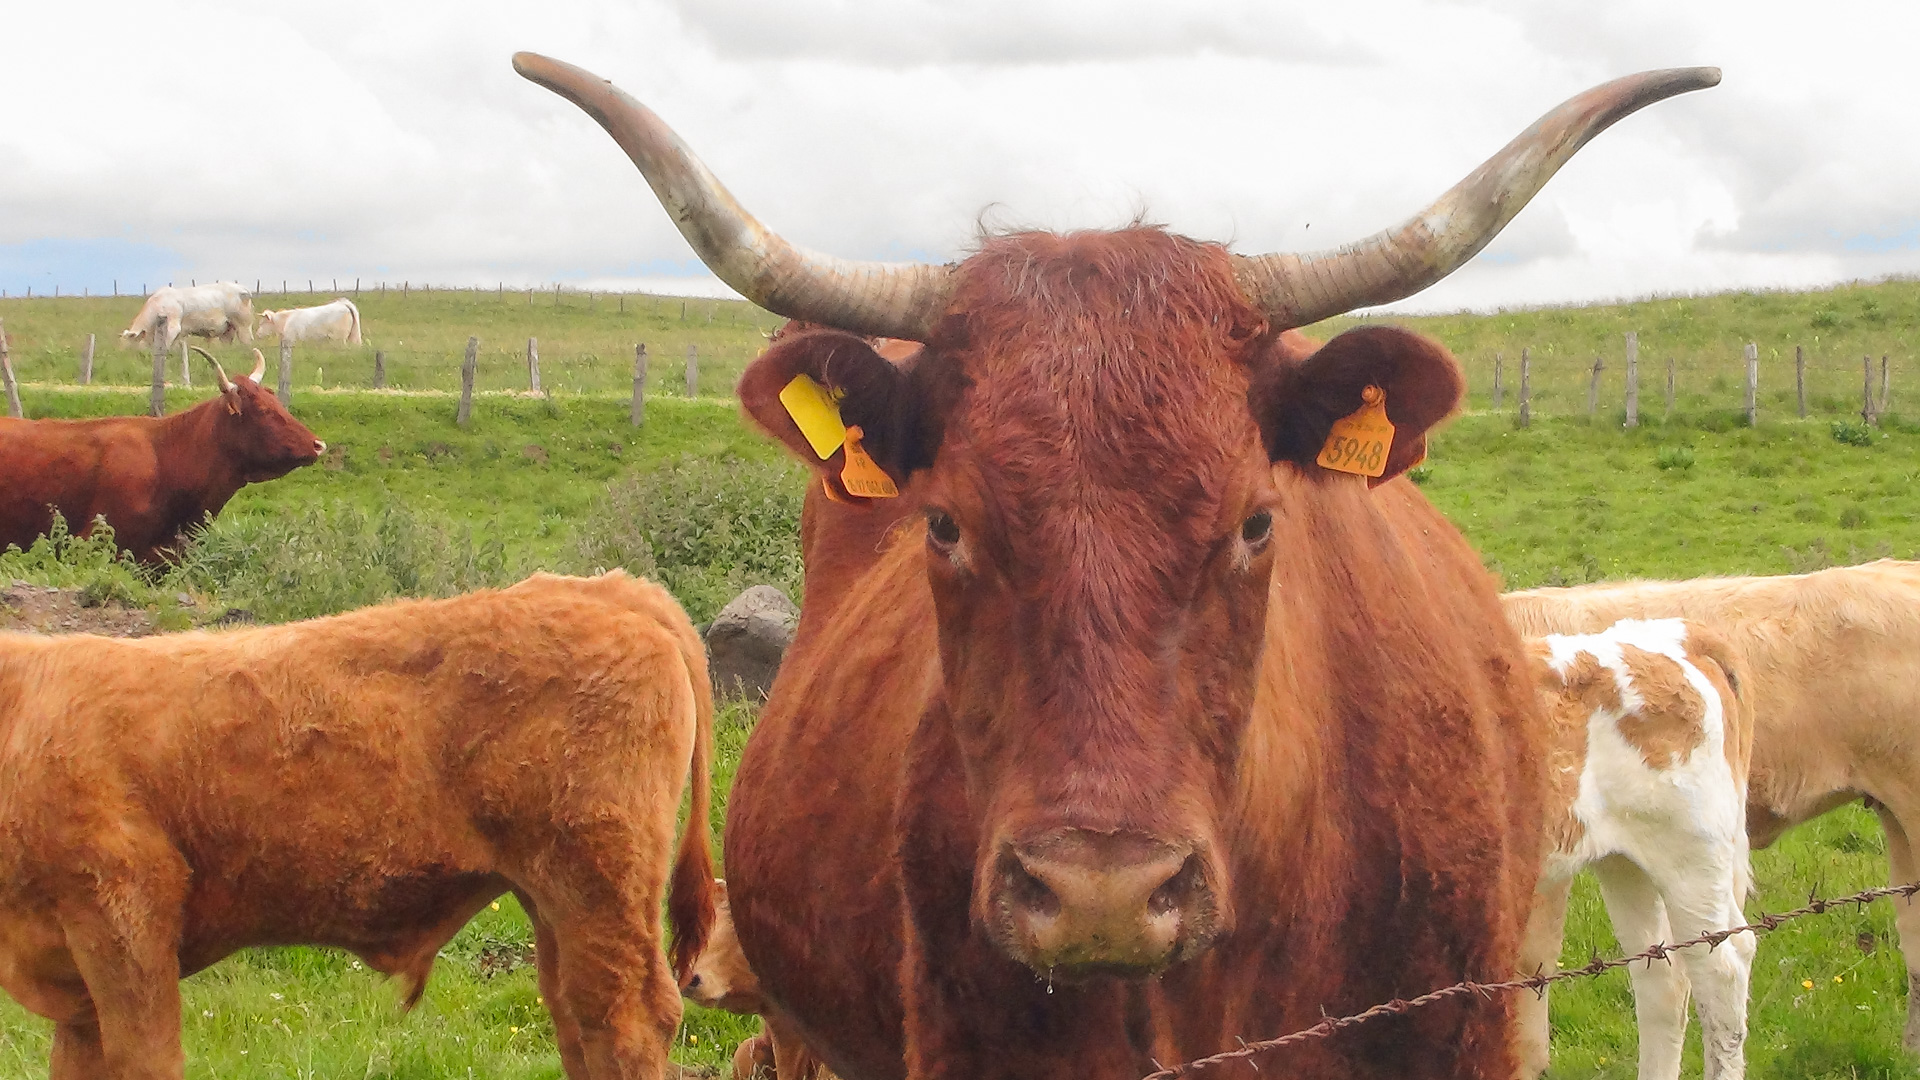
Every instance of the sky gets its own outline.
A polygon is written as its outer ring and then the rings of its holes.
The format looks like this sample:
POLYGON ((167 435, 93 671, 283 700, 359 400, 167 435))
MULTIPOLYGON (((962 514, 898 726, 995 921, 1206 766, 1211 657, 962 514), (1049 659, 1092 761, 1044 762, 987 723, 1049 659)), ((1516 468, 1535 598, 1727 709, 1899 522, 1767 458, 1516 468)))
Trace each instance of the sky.
POLYGON ((514 50, 539 50, 608 77, 667 119, 752 213, 796 243, 847 258, 946 261, 965 256, 984 229, 1116 227, 1138 217, 1247 252, 1330 248, 1405 220, 1564 98, 1614 77, 1653 67, 1719 65, 1723 85, 1654 105, 1594 139, 1476 260, 1398 308, 1411 311, 1485 309, 1747 288, 1802 288, 1920 271, 1920 3, 1834 0, 1817 5, 1723 0, 1350 0, 1327 2, 1082 0, 600 0, 308 2, 8 3, 8 53, 0 77, 0 290, 127 292, 172 281, 398 282, 596 288, 723 296, 613 142, 577 108, 512 73, 514 50))

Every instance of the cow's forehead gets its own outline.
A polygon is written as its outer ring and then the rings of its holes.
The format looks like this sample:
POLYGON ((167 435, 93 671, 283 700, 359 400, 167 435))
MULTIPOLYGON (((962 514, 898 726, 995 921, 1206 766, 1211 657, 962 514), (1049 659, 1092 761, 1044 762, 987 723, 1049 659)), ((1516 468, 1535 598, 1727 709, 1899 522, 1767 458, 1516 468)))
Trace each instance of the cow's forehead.
POLYGON ((1167 529, 1196 516, 1206 517, 1257 459, 1258 431, 1247 400, 1249 377, 1239 352, 1258 317, 1241 298, 1220 249, 1149 229, 1064 236, 1028 234, 999 238, 961 267, 957 295, 967 329, 962 345, 951 354, 969 385, 948 425, 948 442, 1009 509, 1030 516, 1065 514, 1091 522, 1126 521, 1167 529))

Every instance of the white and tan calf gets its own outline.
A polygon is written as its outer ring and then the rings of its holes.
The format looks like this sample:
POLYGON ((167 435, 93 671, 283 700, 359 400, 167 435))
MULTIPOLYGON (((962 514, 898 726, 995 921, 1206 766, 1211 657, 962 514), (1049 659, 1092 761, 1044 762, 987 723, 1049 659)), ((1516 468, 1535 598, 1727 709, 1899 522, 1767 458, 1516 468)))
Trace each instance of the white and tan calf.
MULTIPOLYGON (((1621 621, 1601 633, 1529 639, 1529 649, 1551 734, 1544 864, 1522 954, 1523 971, 1553 970, 1560 954, 1570 882, 1581 869, 1594 869, 1620 945, 1629 953, 1744 923, 1741 905, 1748 885, 1748 847, 1744 816, 1752 724, 1737 665, 1724 643, 1696 623, 1666 619, 1621 621)), ((1675 961, 1631 967, 1640 1043, 1640 1080, 1678 1078, 1691 983, 1703 1036, 1706 1080, 1733 1080, 1742 1076, 1748 989, 1755 944, 1752 933, 1742 933, 1711 950, 1699 945, 1676 954, 1675 961)), ((1546 998, 1523 994, 1520 1014, 1522 1077, 1538 1076, 1548 1065, 1546 998)))

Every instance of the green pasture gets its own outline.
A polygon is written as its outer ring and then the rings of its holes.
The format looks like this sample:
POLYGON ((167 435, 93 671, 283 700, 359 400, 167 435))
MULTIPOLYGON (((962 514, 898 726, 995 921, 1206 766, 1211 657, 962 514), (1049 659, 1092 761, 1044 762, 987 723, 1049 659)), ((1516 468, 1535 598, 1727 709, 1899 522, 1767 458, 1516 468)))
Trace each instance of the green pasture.
MULTIPOLYGON (((514 580, 537 567, 576 572, 623 564, 667 581, 700 620, 736 589, 762 580, 797 589, 795 521, 805 477, 745 424, 727 399, 651 398, 644 429, 628 425, 626 390, 636 319, 657 318, 661 342, 679 321, 677 300, 648 315, 631 296, 625 316, 569 292, 553 310, 552 294, 414 293, 383 310, 362 292, 371 341, 433 340, 417 378, 431 393, 353 391, 350 363, 371 363, 371 349, 310 356, 326 381, 297 382, 293 409, 336 449, 322 464, 243 491, 172 572, 145 580, 87 547, 0 556, 0 577, 98 585, 104 595, 169 606, 179 594, 280 619, 317 615, 397 595, 438 594, 514 580), (503 350, 468 427, 454 425, 450 378, 472 326, 503 350), (539 335, 544 369, 576 347, 575 381, 547 376, 551 397, 522 396, 524 336, 539 335)), ((1441 432, 1416 479, 1513 587, 1625 577, 1788 572, 1885 556, 1920 558, 1920 425, 1903 419, 1905 346, 1920 329, 1920 284, 1899 282, 1816 293, 1659 300, 1615 307, 1398 320, 1446 339, 1468 363, 1474 410, 1441 432), (1590 421, 1583 410, 1591 352, 1609 350, 1602 379, 1617 378, 1618 333, 1638 325, 1643 366, 1672 353, 1695 363, 1668 418, 1658 381, 1642 375, 1642 427, 1621 430, 1617 389, 1590 421), (1533 369, 1540 420, 1525 430, 1483 398, 1493 352, 1503 350, 1510 379, 1520 344, 1572 371, 1565 381, 1533 369), (1883 350, 1894 358, 1893 414, 1874 430, 1858 424, 1839 369, 1883 350), (1836 371, 1806 421, 1792 416, 1791 349, 1797 339, 1836 371), (1740 416, 1739 346, 1762 340, 1762 417, 1753 429, 1740 416)), ((445 952, 422 1006, 403 1017, 379 980, 342 955, 310 948, 247 952, 185 983, 189 1076, 558 1077, 559 1067, 527 958, 528 926, 510 901, 481 915, 445 952)), ((1797 922, 1762 941, 1754 981, 1750 1070, 1760 1078, 1920 1078, 1920 1067, 1899 1049, 1907 986, 1887 905, 1797 922)), ((67 313, 93 309, 102 343, 131 317, 134 301, 0 301, 30 417, 141 412, 147 368, 137 353, 109 388, 72 388, 70 339, 93 328, 67 313)), ((1883 882, 1883 842, 1870 814, 1853 806, 1802 828, 1756 858, 1755 914, 1883 882)), ((1632 1077, 1636 1042, 1626 974, 1617 973, 1555 991, 1555 1077, 1632 1077)), ((48 1025, 0 998, 0 1078, 44 1075, 48 1025)), ((752 1023, 690 1007, 676 1057, 718 1069, 752 1023)), ((1615 950, 1595 889, 1583 881, 1570 918, 1566 961, 1615 950)), ((771 318, 746 312, 709 330, 694 307, 685 332, 701 343, 735 335, 746 350, 771 318)), ((734 704, 719 719, 723 797, 753 714, 734 704)), ((207 395, 199 382, 168 397, 172 409, 207 395)))
MULTIPOLYGON (((649 395, 685 397, 687 348, 695 347, 699 393, 727 396, 744 365, 765 346, 765 335, 782 321, 745 302, 569 291, 528 291, 363 289, 359 291, 255 295, 254 311, 322 304, 341 294, 353 298, 362 315, 364 346, 303 343, 294 348, 294 388, 372 387, 376 353, 383 353, 387 387, 399 390, 459 390, 460 368, 469 336, 478 338, 477 390, 528 390, 527 339, 537 339, 542 388, 557 392, 630 392, 636 344, 647 345, 649 395)), ((0 299, 0 319, 11 339, 16 376, 24 382, 75 383, 88 334, 95 336, 94 383, 147 387, 152 377, 151 355, 142 347, 121 348, 118 337, 139 311, 143 297, 0 299)), ((212 350, 232 376, 251 369, 249 347, 190 339, 212 350)), ((277 379, 277 338, 259 342, 269 362, 268 385, 277 379)), ((212 378, 196 356, 191 380, 204 387, 212 378)), ((179 379, 178 347, 169 359, 169 381, 179 379)))

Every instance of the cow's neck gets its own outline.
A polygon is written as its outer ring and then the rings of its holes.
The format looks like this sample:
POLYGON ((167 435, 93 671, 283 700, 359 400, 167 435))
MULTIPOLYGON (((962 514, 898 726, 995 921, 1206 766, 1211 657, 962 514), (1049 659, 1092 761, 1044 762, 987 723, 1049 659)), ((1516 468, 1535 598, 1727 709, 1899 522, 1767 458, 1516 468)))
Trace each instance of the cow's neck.
POLYGON ((163 469, 174 486, 191 488, 217 511, 245 482, 231 459, 229 450, 221 445, 219 430, 226 405, 223 395, 157 421, 154 444, 163 469))

